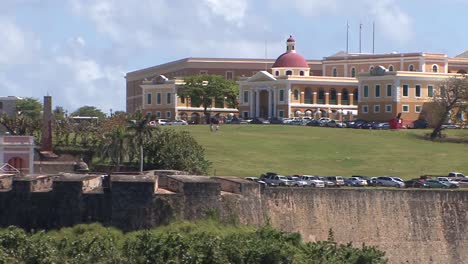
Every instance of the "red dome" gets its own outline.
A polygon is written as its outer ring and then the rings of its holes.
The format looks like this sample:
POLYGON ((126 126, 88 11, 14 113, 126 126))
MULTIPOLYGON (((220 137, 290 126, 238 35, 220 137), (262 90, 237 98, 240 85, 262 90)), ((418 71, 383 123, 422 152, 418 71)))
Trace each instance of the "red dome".
POLYGON ((290 36, 287 40, 287 42, 295 42, 295 40, 292 36, 291 34, 290 36))
POLYGON ((281 68, 279 67, 286 68, 309 68, 309 66, 303 56, 297 53, 293 52, 286 52, 279 56, 273 65, 272 68, 281 68))

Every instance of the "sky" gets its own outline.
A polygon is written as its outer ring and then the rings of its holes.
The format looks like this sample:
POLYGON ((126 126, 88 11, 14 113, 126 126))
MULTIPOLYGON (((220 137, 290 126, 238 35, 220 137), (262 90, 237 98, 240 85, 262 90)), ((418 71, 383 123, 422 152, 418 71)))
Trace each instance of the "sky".
POLYGON ((306 0, 118 0, 2 0, 0 11, 0 96, 34 97, 42 101, 43 95, 52 95, 54 106, 62 106, 71 113, 81 106, 94 106, 105 112, 125 110, 125 73, 132 71, 188 57, 261 58, 277 58, 285 49, 285 40, 292 34, 296 40, 296 49, 307 59, 320 59, 346 49, 346 28, 349 23, 349 52, 359 52, 359 25, 362 24, 362 52, 372 52, 372 23, 375 23, 375 53, 406 52, 424 52, 445 53, 452 57, 468 49, 468 35, 466 31, 466 16, 468 9, 468 0, 306 0))

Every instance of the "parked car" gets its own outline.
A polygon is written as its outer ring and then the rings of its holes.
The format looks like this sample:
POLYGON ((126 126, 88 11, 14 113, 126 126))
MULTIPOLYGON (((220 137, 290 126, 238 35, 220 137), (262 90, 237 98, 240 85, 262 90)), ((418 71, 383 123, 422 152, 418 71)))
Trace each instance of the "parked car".
POLYGON ((372 184, 371 185, 371 180, 372 178, 367 176, 353 175, 351 176, 357 178, 358 178, 366 181, 367 185, 371 186, 372 184))
POLYGON ((300 178, 303 180, 307 182, 308 182, 309 186, 314 187, 322 188, 325 187, 325 182, 319 179, 317 176, 304 175, 300 178))
POLYGON ((304 125, 306 121, 302 119, 298 118, 297 118, 295 119, 294 119, 290 122, 288 123, 291 125, 304 125))
POLYGON ((345 128, 346 126, 346 124, 338 120, 331 120, 327 122, 326 125, 328 127, 345 128))
POLYGON ((461 179, 458 181, 459 187, 464 188, 468 188, 468 178, 466 179, 461 179))
MULTIPOLYGON (((450 188, 448 187, 450 186, 445 183, 437 180, 429 179, 431 180, 426 180, 425 182, 428 186, 428 188, 450 188)), ((452 188, 456 188, 458 187, 454 187, 452 188)))
POLYGON ((357 177, 351 177, 349 178, 345 178, 344 181, 346 186, 367 186, 368 184, 366 180, 361 179, 357 177))
POLYGON ((273 117, 269 119, 270 124, 283 124, 283 119, 278 117, 273 117))
POLYGON ((325 123, 319 120, 315 120, 315 119, 310 121, 305 125, 310 126, 318 126, 322 127, 325 126, 325 123))
POLYGON ((317 176, 318 179, 324 182, 326 188, 327 187, 335 187, 336 185, 335 183, 329 180, 325 177, 317 176))
POLYGON ((404 182, 399 180, 397 180, 393 177, 389 176, 381 176, 376 179, 376 185, 379 186, 383 186, 396 187, 400 188, 404 187, 404 182))
POLYGON ((170 123, 170 120, 166 119, 156 119, 155 121, 156 125, 167 125, 165 124, 170 123))
POLYGON ((417 179, 413 179, 413 180, 404 181, 405 187, 408 188, 428 188, 428 185, 426 183, 422 182, 417 179))
POLYGON ((418 119, 413 122, 413 128, 416 129, 426 129, 428 126, 428 122, 426 120, 422 119, 418 119))
POLYGON ((455 186, 459 187, 459 182, 453 181, 447 177, 438 177, 437 180, 442 182, 446 184, 450 187, 452 187, 453 185, 457 185, 455 186))
POLYGON ((365 125, 366 127, 368 122, 364 120, 359 120, 355 122, 353 128, 358 129, 366 128, 365 127, 365 125))
POLYGON ((326 179, 332 182, 337 186, 339 187, 340 186, 344 186, 344 180, 342 176, 329 176, 325 178, 328 178, 326 179))
POLYGON ((245 179, 247 180, 256 182, 263 185, 267 185, 266 182, 261 179, 257 177, 246 177, 245 179))
POLYGON ((462 177, 462 178, 466 177, 463 173, 457 172, 449 172, 447 177, 462 177))
POLYGON ((308 186, 308 182, 305 181, 300 178, 301 177, 295 176, 286 176, 288 180, 292 181, 292 186, 300 187, 304 187, 308 186))
POLYGON ((173 120, 175 121, 167 122, 166 125, 188 125, 188 122, 184 120, 173 120))
POLYGON ((389 129, 390 129, 390 124, 387 122, 384 122, 380 123, 374 123, 372 129, 382 130, 389 129))
POLYGON ((249 123, 254 124, 269 124, 271 123, 267 120, 263 118, 255 118, 249 123))
POLYGON ((442 127, 444 129, 456 129, 460 128, 460 126, 455 124, 443 124, 442 127))

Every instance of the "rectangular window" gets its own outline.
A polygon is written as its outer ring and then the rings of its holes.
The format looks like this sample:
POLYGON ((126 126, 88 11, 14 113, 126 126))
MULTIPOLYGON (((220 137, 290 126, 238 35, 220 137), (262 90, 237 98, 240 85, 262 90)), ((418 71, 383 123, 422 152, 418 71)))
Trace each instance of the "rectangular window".
POLYGON ((434 95, 434 86, 430 85, 428 87, 428 91, 427 96, 429 97, 433 97, 434 95))
POLYGON ((159 119, 161 117, 161 113, 162 112, 158 111, 157 110, 156 115, 159 119))
POLYGON ((402 105, 402 111, 408 113, 409 111, 409 105, 402 105))
POLYGON ((185 104, 185 97, 180 97, 180 100, 182 104, 185 104))
POLYGON ((152 95, 153 94, 149 93, 147 95, 147 103, 149 106, 152 102, 152 95))
POLYGON ((162 98, 161 97, 161 93, 157 93, 157 104, 161 104, 162 98))
POLYGON ((368 113, 368 105, 363 105, 362 108, 363 113, 368 113))
POLYGON ((364 87, 364 97, 366 97, 366 99, 369 95, 369 88, 366 84, 364 87))
POLYGON ((443 84, 440 88, 440 95, 442 96, 446 96, 446 89, 444 85, 443 84))
POLYGON ((201 70, 199 74, 202 75, 207 75, 208 73, 208 71, 206 70, 201 70))
POLYGON ((280 102, 284 102, 284 90, 279 90, 279 100, 280 102))
POLYGON ((388 85, 387 86, 387 96, 391 97, 392 95, 392 85, 390 84, 388 85))
POLYGON ((403 96, 406 97, 408 96, 409 86, 405 84, 404 86, 403 84, 403 96))
POLYGON ((171 118, 171 113, 172 112, 168 111, 166 113, 166 118, 171 118))
POLYGON ((248 103, 249 101, 249 92, 248 91, 244 91, 243 98, 244 103, 248 103))
POLYGON ((375 88, 375 97, 380 97, 380 85, 376 85, 375 88))
POLYGON ((171 93, 167 93, 166 96, 166 102, 167 104, 171 104, 171 93))
POLYGON ((392 112, 392 105, 385 105, 385 112, 390 113, 388 112, 392 112))
POLYGON ((415 88, 415 96, 417 97, 421 97, 421 85, 416 85, 415 88))
POLYGON ((416 105, 415 108, 415 112, 417 113, 421 113, 422 107, 421 105, 416 105))
POLYGON ((284 111, 282 110, 280 110, 278 115, 279 115, 280 118, 283 118, 284 116, 284 111))
POLYGON ((380 105, 374 105, 374 113, 380 113, 380 105))
POLYGON ((243 116, 244 118, 248 118, 249 116, 249 112, 243 112, 243 116))
POLYGON ((233 72, 231 71, 226 71, 226 75, 225 76, 226 80, 233 80, 234 79, 233 76, 233 72))

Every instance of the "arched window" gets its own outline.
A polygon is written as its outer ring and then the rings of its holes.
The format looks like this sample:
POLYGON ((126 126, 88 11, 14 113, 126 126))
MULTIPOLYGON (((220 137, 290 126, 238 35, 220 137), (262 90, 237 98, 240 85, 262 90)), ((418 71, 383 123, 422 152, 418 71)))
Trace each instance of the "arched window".
POLYGON ((324 104, 325 102, 325 93, 323 89, 324 88, 320 88, 318 94, 318 103, 320 104, 324 104))
POLYGON ((279 70, 275 71, 275 75, 278 76, 279 76, 279 71, 277 71, 279 70))
POLYGON ((287 70, 286 73, 286 75, 290 76, 291 74, 292 76, 292 71, 291 70, 287 70))
POLYGON ((409 66, 409 71, 414 71, 414 65, 412 64, 410 65, 409 66))
POLYGON ((355 106, 358 102, 358 89, 356 88, 353 93, 353 104, 355 104, 355 106))
POLYGON ((346 88, 344 89, 342 89, 342 99, 341 104, 344 105, 348 105, 349 101, 349 94, 346 88))
POLYGON ((374 71, 374 66, 370 66, 369 71, 372 75, 374 71))
POLYGON ((354 66, 351 70, 351 77, 356 77, 356 70, 354 66))
POLYGON ((333 77, 337 77, 337 69, 335 68, 333 68, 333 73, 332 71, 333 77))
POLYGON ((389 71, 392 72, 394 71, 394 66, 392 65, 389 66, 389 71))
POLYGON ((300 76, 304 76, 304 71, 300 71, 300 76))
POLYGON ((299 98, 299 91, 298 90, 294 90, 294 100, 298 100, 299 98))
POLYGON ((308 104, 312 104, 312 89, 310 88, 305 88, 304 99, 304 103, 308 104))
POLYGON ((438 72, 438 65, 434 64, 432 67, 432 71, 436 73, 438 72))
POLYGON ((330 92, 329 104, 337 104, 337 94, 336 89, 332 88, 330 92))

